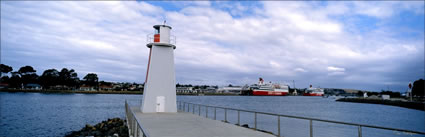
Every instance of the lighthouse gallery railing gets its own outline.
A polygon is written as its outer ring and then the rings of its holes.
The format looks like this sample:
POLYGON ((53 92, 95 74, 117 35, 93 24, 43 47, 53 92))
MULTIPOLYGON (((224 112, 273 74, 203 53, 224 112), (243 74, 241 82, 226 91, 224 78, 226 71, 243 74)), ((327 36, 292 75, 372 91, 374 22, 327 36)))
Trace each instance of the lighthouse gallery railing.
POLYGON ((257 125, 257 115, 261 114, 264 115, 275 116, 277 121, 277 137, 281 137, 281 117, 295 119, 300 119, 309 121, 309 137, 313 137, 313 122, 322 122, 329 123, 346 125, 353 126, 357 127, 358 137, 362 137, 363 136, 362 129, 366 127, 369 128, 379 129, 392 131, 403 132, 407 134, 414 134, 425 135, 425 132, 416 131, 401 129, 392 128, 376 126, 371 125, 359 124, 351 123, 320 119, 303 117, 286 115, 269 113, 263 112, 259 112, 247 110, 238 109, 221 107, 190 103, 187 102, 177 101, 178 105, 178 109, 181 111, 187 112, 191 112, 194 114, 198 113, 199 116, 201 116, 201 108, 205 108, 205 117, 208 118, 208 112, 209 108, 214 110, 214 120, 217 120, 217 109, 221 109, 224 110, 224 122, 228 122, 228 116, 227 111, 230 110, 237 111, 237 121, 236 125, 241 125, 240 113, 242 112, 253 113, 254 115, 254 125, 253 129, 258 130, 257 125), (198 112, 194 112, 197 107, 198 112))
MULTIPOLYGON (((154 39, 155 40, 154 34, 148 34, 146 37, 146 42, 149 43, 154 43, 154 39)), ((176 44, 177 40, 176 36, 172 35, 170 35, 170 39, 169 44, 177 45, 176 44)))

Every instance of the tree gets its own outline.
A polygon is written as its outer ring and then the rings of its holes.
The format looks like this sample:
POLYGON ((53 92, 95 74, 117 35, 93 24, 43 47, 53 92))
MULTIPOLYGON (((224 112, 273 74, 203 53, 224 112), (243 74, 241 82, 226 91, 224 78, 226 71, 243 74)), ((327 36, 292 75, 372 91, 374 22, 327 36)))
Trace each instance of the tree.
POLYGON ((70 78, 70 74, 68 69, 67 68, 63 68, 59 73, 59 83, 57 84, 64 85, 68 85, 68 82, 70 78))
POLYGON ((21 88, 22 83, 21 78, 18 72, 11 72, 11 74, 12 74, 10 79, 9 82, 9 87, 14 88, 21 88))
POLYGON ((35 72, 37 71, 32 68, 34 67, 28 66, 23 66, 25 67, 21 67, 18 71, 18 73, 19 73, 21 77, 21 81, 24 85, 30 83, 39 83, 37 82, 38 76, 35 72))
POLYGON ((422 97, 424 96, 425 88, 425 81, 422 79, 420 79, 418 80, 413 83, 412 94, 414 96, 422 96, 422 97))
POLYGON ((0 72, 0 77, 3 77, 3 74, 7 74, 6 75, 10 72, 13 71, 13 68, 9 66, 4 64, 0 64, 0 70, 1 74, 0 72))
POLYGON ((23 66, 25 67, 21 67, 18 71, 18 72, 22 77, 22 75, 35 74, 36 70, 34 70, 32 66, 23 66))
POLYGON ((75 88, 77 88, 79 85, 80 80, 77 73, 76 73, 74 69, 72 69, 68 72, 70 73, 70 78, 68 82, 69 85, 68 86, 75 88))
POLYGON ((389 91, 381 90, 381 93, 379 94, 384 95, 390 95, 390 97, 400 97, 401 96, 400 92, 395 92, 391 91, 387 90, 389 91))
POLYGON ((63 85, 74 88, 74 89, 78 87, 79 84, 79 80, 80 81, 78 76, 74 69, 68 70, 67 68, 63 68, 59 73, 58 82, 59 80, 58 84, 61 85, 63 85))
POLYGON ((85 84, 92 86, 97 86, 98 84, 98 79, 97 74, 93 73, 88 73, 83 79, 85 80, 85 84))
POLYGON ((8 76, 4 76, 0 78, 0 83, 9 83, 10 81, 9 82, 10 78, 8 76))
POLYGON ((49 88, 51 86, 57 85, 59 82, 59 76, 60 76, 58 71, 55 69, 47 69, 49 70, 45 70, 42 75, 39 79, 40 79, 40 84, 45 88, 49 88))

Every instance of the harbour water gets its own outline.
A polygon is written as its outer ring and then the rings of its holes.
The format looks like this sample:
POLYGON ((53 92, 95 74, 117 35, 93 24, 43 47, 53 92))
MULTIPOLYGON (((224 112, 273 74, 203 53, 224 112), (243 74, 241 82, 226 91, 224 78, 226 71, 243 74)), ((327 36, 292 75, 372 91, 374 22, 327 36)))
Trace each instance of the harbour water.
MULTIPOLYGON (((31 93, 14 93, 0 92, 0 137, 19 136, 62 136, 67 132, 80 129, 87 124, 95 124, 109 118, 118 117, 124 118, 124 101, 128 99, 130 104, 137 105, 142 97, 142 95, 100 94, 53 94, 31 93)), ((190 102, 200 104, 233 108, 280 114, 299 116, 346 122, 372 125, 413 130, 425 132, 425 112, 417 110, 385 105, 336 102, 331 98, 313 97, 289 96, 278 97, 238 96, 178 96, 178 101, 190 102)), ((324 123, 315 123, 315 134, 319 135, 334 136, 354 135, 357 131, 355 127, 342 127, 338 125, 327 125, 324 123), (324 131, 318 129, 330 129, 324 131)), ((285 136, 308 136, 308 123, 305 121, 300 121, 282 118, 282 134, 285 136)), ((258 128, 268 130, 275 132, 275 120, 266 116, 259 116, 259 123, 258 128)), ((241 122, 248 124, 252 127, 252 116, 249 114, 241 114, 241 122)), ((236 118, 233 112, 228 112, 228 118, 230 122, 235 123, 236 118)), ((222 112, 217 111, 217 119, 223 119, 222 112)), ((393 133, 398 136, 415 136, 410 134, 405 134, 393 133)), ((366 133, 370 129, 364 129, 366 133)), ((381 133, 375 131, 370 132, 381 133)))

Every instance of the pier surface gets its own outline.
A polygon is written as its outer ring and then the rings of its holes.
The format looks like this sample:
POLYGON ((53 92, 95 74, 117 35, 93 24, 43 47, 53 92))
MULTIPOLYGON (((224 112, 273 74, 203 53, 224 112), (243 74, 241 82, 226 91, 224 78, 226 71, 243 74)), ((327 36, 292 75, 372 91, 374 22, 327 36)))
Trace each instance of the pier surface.
POLYGON ((131 107, 131 109, 134 113, 136 118, 141 122, 142 127, 146 130, 150 137, 275 137, 274 135, 250 129, 227 123, 198 116, 191 113, 182 112, 174 113, 141 113, 140 108, 136 107, 131 107))

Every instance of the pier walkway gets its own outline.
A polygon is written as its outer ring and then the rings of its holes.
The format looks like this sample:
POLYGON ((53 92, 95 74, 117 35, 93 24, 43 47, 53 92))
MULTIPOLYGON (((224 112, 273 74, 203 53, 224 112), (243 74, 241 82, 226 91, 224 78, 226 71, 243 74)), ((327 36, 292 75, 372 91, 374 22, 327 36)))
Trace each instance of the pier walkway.
POLYGON ((338 136, 355 136, 359 137, 368 136, 378 136, 395 137, 404 136, 425 137, 425 132, 369 125, 319 119, 268 113, 237 109, 203 105, 184 102, 178 102, 178 110, 183 112, 173 113, 141 113, 140 108, 135 106, 130 106, 125 101, 127 124, 130 137, 266 137, 283 136, 281 129, 286 127, 304 123, 308 125, 300 128, 308 129, 300 132, 287 129, 284 136, 308 137, 333 135, 338 136), (237 126, 247 122, 241 122, 240 113, 253 113, 253 123, 248 122, 254 128, 248 128, 237 126), (238 115, 232 119, 237 119, 237 122, 226 123, 219 120, 216 114, 218 109, 222 109, 221 113, 224 113, 224 121, 228 121, 229 114, 233 111, 233 113, 238 115), (258 126, 257 117, 261 117, 262 124, 276 124, 277 131, 273 132, 273 126, 263 130, 271 133, 260 132, 258 126), (265 122, 264 116, 268 116, 270 120, 277 120, 276 123, 272 123, 265 122), (288 122, 288 118, 290 120, 302 120, 300 121, 292 121, 288 122), (208 110, 214 114, 209 116, 208 110), (282 117, 286 122, 280 122, 282 117), (337 131, 341 131, 340 135, 337 131), (208 119, 213 117, 215 119, 208 119), (238 125, 232 125, 236 123, 238 125))
POLYGON ((275 137, 274 135, 250 129, 227 123, 198 116, 191 113, 184 112, 172 113, 141 113, 140 108, 138 107, 129 107, 135 116, 136 120, 140 122, 143 131, 139 131, 139 136, 143 136, 143 132, 148 137, 275 137))

